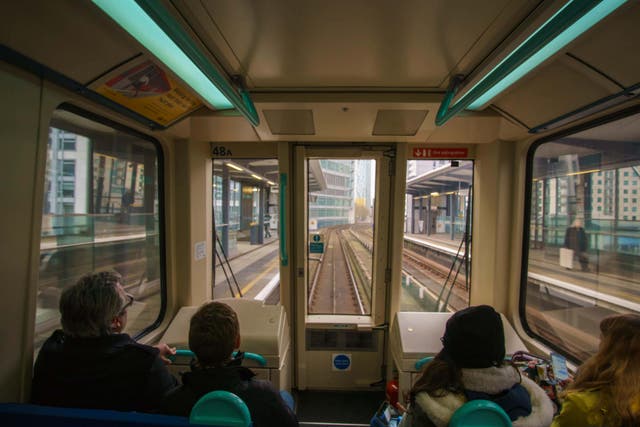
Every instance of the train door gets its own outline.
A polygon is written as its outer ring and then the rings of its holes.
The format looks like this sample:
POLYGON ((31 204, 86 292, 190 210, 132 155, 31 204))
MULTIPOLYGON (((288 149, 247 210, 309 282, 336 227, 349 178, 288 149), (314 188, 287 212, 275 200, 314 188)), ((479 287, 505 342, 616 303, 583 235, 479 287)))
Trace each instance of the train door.
POLYGON ((392 162, 389 147, 347 148, 296 146, 294 158, 294 235, 301 237, 294 242, 294 280, 296 355, 296 384, 299 389, 350 389, 365 388, 381 380, 384 365, 385 329, 381 326, 385 323, 386 291, 385 279, 387 268, 390 216, 391 170, 392 162))

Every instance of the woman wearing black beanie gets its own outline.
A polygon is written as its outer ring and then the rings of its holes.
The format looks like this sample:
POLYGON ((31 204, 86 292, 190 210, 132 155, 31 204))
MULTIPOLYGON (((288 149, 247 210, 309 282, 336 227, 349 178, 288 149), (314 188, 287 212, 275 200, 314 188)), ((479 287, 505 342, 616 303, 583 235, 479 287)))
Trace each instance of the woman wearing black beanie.
POLYGON ((501 317, 491 306, 481 305, 458 311, 448 320, 443 338, 443 348, 433 361, 426 364, 422 374, 410 391, 410 406, 400 425, 402 427, 446 427, 455 411, 467 401, 478 399, 492 400, 504 409, 516 427, 544 427, 550 425, 553 417, 553 407, 545 392, 532 381, 520 375, 518 369, 504 362, 505 352, 504 332, 501 317))

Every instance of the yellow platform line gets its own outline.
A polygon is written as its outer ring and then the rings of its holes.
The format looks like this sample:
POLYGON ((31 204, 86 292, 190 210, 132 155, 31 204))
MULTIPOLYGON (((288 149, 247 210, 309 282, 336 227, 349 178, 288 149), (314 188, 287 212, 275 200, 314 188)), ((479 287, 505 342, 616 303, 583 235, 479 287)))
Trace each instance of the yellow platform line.
MULTIPOLYGON (((258 275, 241 290, 242 295, 245 295, 247 291, 251 289, 257 282, 267 274, 275 267, 277 266, 278 262, 278 258, 275 258, 269 265, 268 263, 267 269, 258 275)), ((239 294, 234 297, 237 298, 241 298, 239 294)))

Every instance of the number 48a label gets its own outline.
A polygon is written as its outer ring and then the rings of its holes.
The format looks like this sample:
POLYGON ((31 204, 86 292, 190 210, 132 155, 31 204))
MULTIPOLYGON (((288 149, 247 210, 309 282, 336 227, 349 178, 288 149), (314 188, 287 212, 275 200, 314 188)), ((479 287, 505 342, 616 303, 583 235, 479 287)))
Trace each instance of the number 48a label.
POLYGON ((231 151, 232 150, 230 150, 224 146, 212 146, 212 155, 218 157, 228 157, 233 155, 231 151))

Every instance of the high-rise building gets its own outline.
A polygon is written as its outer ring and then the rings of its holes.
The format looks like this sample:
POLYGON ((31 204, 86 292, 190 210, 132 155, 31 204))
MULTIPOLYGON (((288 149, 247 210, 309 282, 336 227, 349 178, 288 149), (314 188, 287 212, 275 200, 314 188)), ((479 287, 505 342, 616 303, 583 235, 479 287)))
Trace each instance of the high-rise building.
POLYGON ((354 182, 355 160, 320 159, 319 163, 327 188, 320 191, 309 193, 309 220, 315 220, 317 224, 317 228, 322 228, 336 225, 349 224, 354 222, 355 213, 354 206, 354 182))

